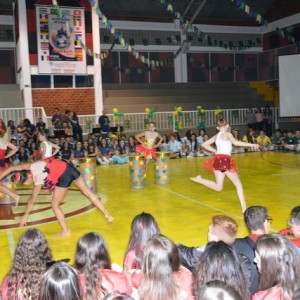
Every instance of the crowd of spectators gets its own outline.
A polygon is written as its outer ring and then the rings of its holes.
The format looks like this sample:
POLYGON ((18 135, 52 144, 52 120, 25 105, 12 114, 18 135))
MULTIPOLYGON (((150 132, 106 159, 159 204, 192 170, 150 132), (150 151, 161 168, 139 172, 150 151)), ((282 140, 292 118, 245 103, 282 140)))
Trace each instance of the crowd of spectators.
POLYGON ((103 236, 96 232, 88 232, 79 239, 75 248, 73 267, 66 263, 70 260, 53 261, 51 250, 45 237, 39 229, 29 229, 21 236, 17 246, 11 268, 1 285, 2 300, 21 299, 33 299, 47 300, 54 299, 75 300, 84 299, 88 300, 101 299, 180 300, 217 300, 221 299, 236 300, 300 300, 300 206, 293 208, 289 221, 290 227, 276 234, 269 234, 272 219, 268 214, 267 208, 260 206, 251 206, 244 212, 244 221, 249 230, 249 236, 242 238, 236 238, 238 225, 232 218, 222 215, 214 216, 208 229, 208 244, 198 247, 188 247, 181 244, 176 245, 171 239, 161 233, 158 223, 152 215, 144 212, 136 216, 131 223, 131 231, 127 248, 124 255, 123 267, 111 263, 107 244, 103 236))

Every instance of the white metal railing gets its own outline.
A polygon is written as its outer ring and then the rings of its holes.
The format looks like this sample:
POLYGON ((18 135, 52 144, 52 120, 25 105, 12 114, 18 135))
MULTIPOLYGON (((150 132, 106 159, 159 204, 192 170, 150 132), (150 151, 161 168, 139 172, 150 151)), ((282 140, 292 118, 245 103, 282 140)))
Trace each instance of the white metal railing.
MULTIPOLYGON (((172 111, 166 112, 155 112, 150 120, 147 113, 126 113, 117 120, 114 118, 113 114, 108 114, 111 126, 119 125, 124 127, 125 132, 136 132, 144 130, 148 121, 153 121, 156 123, 159 130, 165 130, 174 131, 175 129, 176 122, 180 122, 182 129, 196 128, 201 121, 204 121, 198 115, 198 111, 182 111, 182 116, 174 116, 172 111)), ((46 116, 45 112, 43 107, 36 107, 32 108, 6 108, 0 109, 0 117, 6 124, 8 120, 13 120, 16 125, 29 116, 33 117, 29 119, 35 124, 39 118, 42 118, 50 130, 50 133, 53 132, 53 127, 51 121, 52 116, 46 116)), ((247 108, 241 109, 223 109, 222 112, 226 120, 233 126, 245 125, 245 117, 247 108)), ((99 127, 98 122, 99 115, 78 115, 79 121, 85 134, 91 133, 93 128, 99 127)), ((273 124, 275 124, 275 128, 278 128, 280 123, 290 123, 300 122, 300 117, 289 117, 279 118, 279 108, 272 108, 272 112, 273 124)), ((216 124, 216 119, 215 110, 205 110, 205 127, 214 127, 216 124)))

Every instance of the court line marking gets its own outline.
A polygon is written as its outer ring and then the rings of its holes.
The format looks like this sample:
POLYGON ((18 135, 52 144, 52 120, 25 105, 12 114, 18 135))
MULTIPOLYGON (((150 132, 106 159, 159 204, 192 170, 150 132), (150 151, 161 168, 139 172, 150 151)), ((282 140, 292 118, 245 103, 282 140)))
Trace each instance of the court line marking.
MULTIPOLYGON (((243 215, 242 217, 237 215, 213 206, 208 204, 192 198, 181 194, 165 188, 156 184, 150 184, 153 185, 157 187, 173 194, 177 196, 185 199, 189 201, 193 202, 197 204, 220 212, 224 214, 226 214, 232 217, 243 220, 243 215)), ((279 231, 271 228, 270 231, 274 233, 276 233, 279 231)))
POLYGON ((8 241, 10 254, 11 256, 12 261, 14 257, 15 247, 16 247, 14 239, 13 231, 11 230, 7 230, 6 234, 7 234, 8 241))

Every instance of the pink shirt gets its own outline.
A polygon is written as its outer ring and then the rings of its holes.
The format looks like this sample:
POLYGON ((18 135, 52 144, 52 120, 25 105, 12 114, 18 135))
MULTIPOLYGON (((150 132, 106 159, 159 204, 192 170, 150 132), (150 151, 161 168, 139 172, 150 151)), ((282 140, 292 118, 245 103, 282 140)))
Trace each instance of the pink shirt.
MULTIPOLYGON (((280 286, 275 286, 271 288, 270 289, 257 292, 257 293, 252 296, 252 300, 282 300, 283 298, 283 294, 282 289, 280 286)), ((291 296, 287 298, 284 298, 286 300, 292 300, 291 296)))
POLYGON ((263 113, 255 113, 256 121, 257 122, 262 122, 264 120, 264 116, 263 113))

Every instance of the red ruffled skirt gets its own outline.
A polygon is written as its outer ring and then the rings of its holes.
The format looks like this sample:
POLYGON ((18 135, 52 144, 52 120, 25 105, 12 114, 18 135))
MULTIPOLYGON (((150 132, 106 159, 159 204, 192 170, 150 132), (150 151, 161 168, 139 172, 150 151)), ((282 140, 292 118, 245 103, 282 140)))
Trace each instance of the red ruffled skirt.
POLYGON ((142 144, 138 144, 140 145, 136 146, 136 150, 139 154, 143 154, 147 159, 151 159, 155 157, 156 149, 154 148, 145 148, 142 144))
POLYGON ((214 170, 217 170, 223 172, 229 171, 232 172, 238 172, 238 170, 235 162, 233 158, 229 155, 222 154, 218 154, 209 158, 203 163, 202 167, 208 171, 208 172, 213 173, 214 170))

